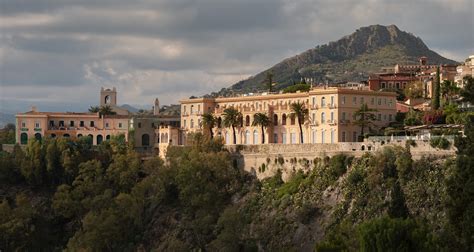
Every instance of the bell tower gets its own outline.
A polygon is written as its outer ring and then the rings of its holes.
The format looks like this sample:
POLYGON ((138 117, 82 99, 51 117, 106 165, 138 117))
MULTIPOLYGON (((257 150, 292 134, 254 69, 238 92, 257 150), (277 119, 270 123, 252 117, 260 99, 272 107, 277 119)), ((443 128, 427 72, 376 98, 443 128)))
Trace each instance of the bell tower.
POLYGON ((105 90, 102 86, 101 88, 100 97, 100 106, 104 106, 107 105, 112 106, 116 106, 117 104, 117 92, 115 87, 113 87, 113 89, 106 88, 105 90))

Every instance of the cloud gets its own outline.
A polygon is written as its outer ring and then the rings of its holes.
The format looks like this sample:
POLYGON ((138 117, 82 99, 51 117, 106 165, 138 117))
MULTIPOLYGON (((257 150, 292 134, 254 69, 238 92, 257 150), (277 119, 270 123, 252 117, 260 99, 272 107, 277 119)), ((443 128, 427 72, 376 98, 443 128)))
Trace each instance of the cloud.
POLYGON ((33 103, 38 103, 42 107, 60 110, 67 108, 86 109, 89 105, 98 103, 98 93, 101 86, 116 86, 119 91, 119 102, 147 106, 158 96, 162 104, 177 103, 179 99, 219 90, 271 66, 286 58, 318 45, 333 41, 353 32, 359 27, 374 24, 395 24, 401 29, 421 37, 427 45, 445 56, 460 60, 474 52, 474 37, 473 0, 398 1, 370 0, 351 1, 345 0, 251 0, 231 1, 209 0, 141 0, 137 1, 115 0, 3 0, 0 9, 0 88, 1 110, 19 111, 33 103))

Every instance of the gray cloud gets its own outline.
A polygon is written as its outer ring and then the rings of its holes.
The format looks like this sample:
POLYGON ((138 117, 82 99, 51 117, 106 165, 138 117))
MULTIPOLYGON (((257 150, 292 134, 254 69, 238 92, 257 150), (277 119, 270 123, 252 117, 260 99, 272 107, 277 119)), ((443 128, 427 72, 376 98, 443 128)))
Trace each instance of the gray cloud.
POLYGON ((121 103, 148 105, 158 96, 163 103, 175 103, 181 98, 208 93, 229 86, 239 80, 259 72, 286 58, 318 45, 336 40, 360 27, 375 24, 396 24, 399 28, 421 37, 429 47, 448 57, 461 60, 474 52, 474 21, 472 13, 474 9, 473 0, 401 0, 397 1, 369 0, 352 1, 346 0, 251 0, 231 1, 209 0, 164 0, 160 1, 144 0, 135 1, 117 0, 0 0, 0 88, 1 110, 13 111, 24 110, 33 102, 45 108, 61 110, 65 107, 83 109, 97 102, 98 91, 101 86, 116 86, 119 90, 121 103), (69 106, 60 106, 65 101, 69 106))

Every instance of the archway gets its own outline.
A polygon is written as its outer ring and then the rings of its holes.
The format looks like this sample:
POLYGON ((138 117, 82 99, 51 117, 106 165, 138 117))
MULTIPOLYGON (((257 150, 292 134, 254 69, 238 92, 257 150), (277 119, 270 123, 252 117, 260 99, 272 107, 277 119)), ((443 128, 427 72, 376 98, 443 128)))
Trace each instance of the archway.
POLYGON ((107 105, 110 105, 111 101, 111 99, 110 95, 106 95, 104 99, 104 103, 107 105))
POLYGON ((83 135, 82 134, 78 134, 77 137, 77 138, 81 138, 83 135))
POLYGON ((142 137, 142 146, 148 146, 150 145, 149 140, 149 135, 147 134, 143 134, 142 137))
POLYGON ((287 117, 286 114, 283 114, 282 117, 282 125, 286 125, 286 121, 287 117))
POLYGON ((96 141, 97 146, 98 145, 102 143, 103 141, 103 136, 99 134, 98 136, 97 134, 96 141))
POLYGON ((41 141, 42 137, 40 133, 36 133, 35 135, 35 139, 39 141, 41 141))
POLYGON ((245 126, 250 126, 250 117, 248 114, 245 118, 245 126))
POLYGON ((21 133, 20 139, 20 143, 23 145, 26 145, 28 141, 28 137, 27 133, 21 133))
POLYGON ((276 114, 274 114, 273 119, 274 126, 277 126, 278 124, 278 115, 276 114))

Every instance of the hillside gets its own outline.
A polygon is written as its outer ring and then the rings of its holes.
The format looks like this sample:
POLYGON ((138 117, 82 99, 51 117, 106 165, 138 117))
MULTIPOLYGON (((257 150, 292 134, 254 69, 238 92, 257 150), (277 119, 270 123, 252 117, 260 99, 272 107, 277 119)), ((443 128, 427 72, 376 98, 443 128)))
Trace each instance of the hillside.
POLYGON ((330 82, 335 83, 350 81, 362 81, 367 79, 369 73, 377 72, 382 66, 391 66, 398 63, 405 64, 416 64, 420 56, 427 56, 429 64, 453 64, 457 62, 441 56, 428 48, 422 40, 410 33, 399 30, 396 25, 383 26, 378 24, 360 28, 353 33, 338 40, 324 45, 319 45, 300 54, 286 59, 270 68, 247 79, 240 81, 229 88, 221 90, 222 95, 231 92, 247 92, 260 90, 264 88, 263 82, 267 72, 271 71, 277 84, 275 89, 281 89, 290 85, 295 81, 298 82, 302 77, 313 78, 315 82, 320 83, 330 82))

